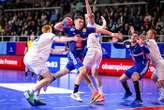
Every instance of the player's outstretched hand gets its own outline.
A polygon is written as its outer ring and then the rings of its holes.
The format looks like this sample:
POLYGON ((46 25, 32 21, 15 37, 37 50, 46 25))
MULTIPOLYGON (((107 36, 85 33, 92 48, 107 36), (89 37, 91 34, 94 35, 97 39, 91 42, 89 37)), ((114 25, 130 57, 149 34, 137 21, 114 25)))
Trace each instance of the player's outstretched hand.
POLYGON ((112 33, 112 37, 114 37, 121 40, 123 39, 123 37, 122 33, 112 33))

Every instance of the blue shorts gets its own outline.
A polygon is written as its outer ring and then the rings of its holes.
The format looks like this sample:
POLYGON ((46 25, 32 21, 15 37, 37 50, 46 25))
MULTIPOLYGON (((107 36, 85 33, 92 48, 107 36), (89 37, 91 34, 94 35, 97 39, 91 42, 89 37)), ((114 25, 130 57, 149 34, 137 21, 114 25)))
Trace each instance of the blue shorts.
POLYGON ((78 69, 83 66, 82 62, 78 56, 76 56, 71 52, 69 52, 67 56, 68 58, 68 62, 66 66, 66 68, 70 71, 74 70, 75 69, 79 70, 78 69))
POLYGON ((137 63, 127 70, 125 73, 128 78, 131 78, 132 74, 135 72, 139 73, 141 77, 142 78, 145 74, 147 71, 149 66, 149 62, 144 62, 146 63, 137 63))

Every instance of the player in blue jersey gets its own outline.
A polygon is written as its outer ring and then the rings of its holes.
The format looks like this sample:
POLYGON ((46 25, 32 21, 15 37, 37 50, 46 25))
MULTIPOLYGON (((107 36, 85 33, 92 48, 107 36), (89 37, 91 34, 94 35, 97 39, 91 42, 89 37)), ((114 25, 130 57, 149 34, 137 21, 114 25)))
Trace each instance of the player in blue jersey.
POLYGON ((134 65, 130 68, 120 77, 120 81, 122 85, 125 90, 125 93, 123 99, 125 99, 132 95, 132 94, 128 86, 127 80, 130 79, 132 79, 134 86, 136 94, 136 99, 131 103, 137 105, 143 104, 142 103, 142 102, 140 90, 139 81, 144 75, 147 70, 148 70, 149 60, 147 56, 150 53, 148 49, 145 45, 141 45, 138 43, 139 39, 139 36, 137 32, 133 32, 133 29, 132 29, 131 33, 132 31, 132 33, 131 38, 129 42, 124 42, 124 45, 119 45, 116 43, 114 43, 114 46, 119 46, 118 48, 123 46, 124 47, 128 47, 130 51, 131 56, 134 62, 134 65))
MULTIPOLYGON (((79 86, 82 79, 83 78, 87 79, 89 86, 92 90, 94 88, 87 76, 88 75, 84 75, 86 72, 86 68, 87 67, 83 66, 81 59, 80 61, 81 52, 82 54, 85 46, 86 41, 82 42, 68 42, 68 46, 70 50, 70 52, 68 54, 68 58, 69 60, 65 68, 56 73, 54 76, 55 79, 60 77, 66 74, 74 69, 78 69, 78 76, 77 76, 79 80, 75 81, 74 91, 73 93, 74 99, 78 101, 82 101, 78 93, 79 86)), ((58 23, 53 27, 57 30, 65 32, 67 36, 79 36, 85 39, 86 38, 87 38, 89 34, 97 32, 98 33, 100 33, 113 36, 117 35, 117 34, 110 32, 104 29, 98 28, 96 28, 90 24, 89 23, 85 29, 84 26, 84 20, 83 18, 78 16, 74 20, 74 25, 76 26, 72 26, 68 25, 67 19, 65 19, 61 22, 58 23)))

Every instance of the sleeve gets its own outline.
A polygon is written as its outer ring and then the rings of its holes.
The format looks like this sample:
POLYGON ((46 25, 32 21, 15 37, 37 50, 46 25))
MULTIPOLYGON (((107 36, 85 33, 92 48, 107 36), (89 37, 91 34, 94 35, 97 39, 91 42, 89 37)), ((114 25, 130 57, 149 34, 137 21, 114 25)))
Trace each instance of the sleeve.
POLYGON ((95 25, 88 23, 87 26, 86 31, 88 34, 89 35, 91 33, 95 33, 96 32, 96 28, 95 25))
POLYGON ((145 45, 142 46, 143 51, 147 54, 151 53, 150 52, 147 46, 145 45))
POLYGON ((63 32, 67 34, 69 32, 70 28, 68 27, 64 27, 63 30, 63 32))

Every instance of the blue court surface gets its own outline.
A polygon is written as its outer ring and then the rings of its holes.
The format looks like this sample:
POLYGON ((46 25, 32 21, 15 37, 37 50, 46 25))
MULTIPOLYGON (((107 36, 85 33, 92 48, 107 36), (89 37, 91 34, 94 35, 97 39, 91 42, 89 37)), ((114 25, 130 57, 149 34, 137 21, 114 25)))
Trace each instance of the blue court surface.
MULTIPOLYGON (((159 93, 156 87, 153 82, 149 79, 143 79, 140 83, 142 92, 143 104, 142 106, 137 106, 131 105, 131 103, 134 99, 135 94, 133 94, 133 96, 126 100, 121 99, 123 95, 124 91, 119 81, 119 77, 105 76, 101 76, 101 78, 103 82, 103 88, 105 96, 105 100, 104 104, 89 104, 89 100, 91 95, 91 93, 88 87, 85 82, 82 82, 80 88, 81 96, 83 100, 83 102, 77 102, 71 99, 70 96, 71 91, 72 93, 73 87, 73 83, 76 77, 76 75, 74 74, 70 74, 63 77, 53 82, 45 93, 43 92, 42 91, 41 98, 48 104, 44 106, 31 106, 26 100, 23 95, 23 91, 27 90, 33 86, 36 80, 36 77, 32 79, 29 75, 29 79, 25 79, 23 71, 4 70, 0 70, 0 110, 129 110, 141 110, 139 109, 146 110, 164 110, 164 103, 159 103, 158 101, 159 93)), ((131 81, 129 81, 131 90, 134 92, 134 89, 131 81)))

